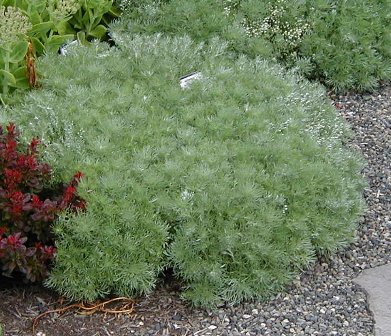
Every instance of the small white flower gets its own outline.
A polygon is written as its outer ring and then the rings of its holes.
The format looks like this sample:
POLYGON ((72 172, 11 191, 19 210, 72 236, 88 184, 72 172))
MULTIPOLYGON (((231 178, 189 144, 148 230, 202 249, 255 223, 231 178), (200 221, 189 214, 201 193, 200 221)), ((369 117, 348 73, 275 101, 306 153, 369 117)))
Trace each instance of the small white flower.
POLYGON ((182 199, 187 201, 192 199, 194 195, 194 192, 189 192, 188 190, 184 190, 181 194, 181 197, 182 199))
POLYGON ((285 204, 282 211, 284 215, 287 211, 288 209, 288 208, 287 204, 286 206, 285 204))

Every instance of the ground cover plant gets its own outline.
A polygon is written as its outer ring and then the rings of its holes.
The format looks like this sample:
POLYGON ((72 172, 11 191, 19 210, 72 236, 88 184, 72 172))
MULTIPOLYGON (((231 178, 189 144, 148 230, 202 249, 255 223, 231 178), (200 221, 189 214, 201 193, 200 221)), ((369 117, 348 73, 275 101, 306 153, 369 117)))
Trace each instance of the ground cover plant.
POLYGON ((110 48, 104 44, 97 44, 92 48, 76 47, 65 58, 49 54, 40 61, 39 68, 45 76, 44 88, 27 94, 19 105, 0 109, 0 121, 15 120, 26 137, 38 136, 46 143, 45 158, 53 167, 57 180, 69 179, 73 171, 82 169, 85 175, 79 186, 79 195, 87 201, 88 209, 84 214, 61 216, 54 227, 58 251, 55 266, 46 284, 72 299, 91 300, 108 294, 131 295, 149 292, 153 289, 162 270, 170 267, 183 284, 183 296, 196 305, 210 306, 226 300, 231 303, 250 298, 264 298, 279 289, 318 255, 331 253, 353 241, 356 221, 362 208, 361 191, 363 184, 360 175, 361 161, 343 145, 349 132, 325 97, 323 89, 261 59, 230 58, 224 40, 214 39, 207 45, 194 42, 188 37, 145 36, 113 31, 112 36, 118 47, 110 48), (179 77, 198 70, 200 79, 184 89, 180 86, 179 77))
POLYGON ((188 34, 197 40, 206 41, 214 36, 219 36, 229 41, 231 49, 236 52, 276 59, 289 67, 297 67, 308 78, 318 80, 337 91, 356 90, 370 90, 377 86, 379 80, 389 80, 391 76, 391 2, 387 0, 358 0, 350 1, 300 0, 296 1, 278 0, 259 1, 255 0, 214 0, 187 1, 177 0, 136 2, 123 0, 121 3, 125 14, 119 24, 136 33, 142 32, 146 33, 165 32, 171 34, 188 34))
POLYGON ((4 129, 0 125, 0 217, 1 221, 0 228, 0 264, 3 275, 12 277, 16 276, 30 282, 41 281, 46 278, 56 251, 54 244, 54 239, 51 225, 61 212, 66 210, 75 211, 85 209, 85 202, 76 196, 76 188, 82 174, 78 172, 68 184, 50 185, 51 169, 49 165, 40 161, 38 154, 39 140, 34 137, 26 147, 19 142, 19 134, 14 124, 10 124, 4 129))

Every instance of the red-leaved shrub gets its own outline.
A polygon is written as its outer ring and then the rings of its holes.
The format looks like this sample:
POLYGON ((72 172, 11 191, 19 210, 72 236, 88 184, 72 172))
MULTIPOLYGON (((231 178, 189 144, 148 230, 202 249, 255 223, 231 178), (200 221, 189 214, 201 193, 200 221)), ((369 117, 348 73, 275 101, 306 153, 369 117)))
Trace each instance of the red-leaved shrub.
POLYGON ((33 282, 42 280, 47 276, 49 268, 56 252, 51 225, 61 212, 68 209, 74 211, 85 209, 85 201, 76 195, 78 185, 83 173, 77 172, 69 183, 54 186, 49 184, 51 177, 51 169, 48 164, 40 162, 38 156, 38 147, 41 142, 37 139, 33 139, 24 150, 18 142, 18 132, 14 124, 10 123, 5 130, 0 126, 0 265, 3 275, 11 276, 17 273, 23 275, 24 280, 33 282))

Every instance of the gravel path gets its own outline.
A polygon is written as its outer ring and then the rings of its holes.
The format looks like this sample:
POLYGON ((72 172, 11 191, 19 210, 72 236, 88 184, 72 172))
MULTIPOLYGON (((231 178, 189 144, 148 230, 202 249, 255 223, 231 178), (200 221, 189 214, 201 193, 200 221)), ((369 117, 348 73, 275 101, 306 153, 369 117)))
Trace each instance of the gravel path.
POLYGON ((359 226, 357 241, 350 248, 328 260, 320 261, 298 279, 294 283, 286 292, 279 295, 267 303, 246 303, 236 307, 223 307, 216 312, 190 311, 180 313, 173 311, 174 301, 166 312, 168 316, 163 323, 161 319, 148 319, 148 301, 141 305, 141 314, 150 327, 144 329, 145 323, 140 319, 138 328, 130 331, 137 334, 154 335, 247 335, 271 335, 275 336, 294 335, 328 335, 343 336, 348 335, 361 336, 374 334, 374 319, 369 311, 365 293, 361 288, 352 281, 362 270, 391 262, 391 238, 390 234, 391 224, 390 218, 391 210, 391 86, 387 85, 372 94, 357 95, 331 96, 338 110, 351 126, 356 135, 352 145, 362 151, 368 163, 363 172, 368 179, 369 185, 364 194, 368 208, 359 226))

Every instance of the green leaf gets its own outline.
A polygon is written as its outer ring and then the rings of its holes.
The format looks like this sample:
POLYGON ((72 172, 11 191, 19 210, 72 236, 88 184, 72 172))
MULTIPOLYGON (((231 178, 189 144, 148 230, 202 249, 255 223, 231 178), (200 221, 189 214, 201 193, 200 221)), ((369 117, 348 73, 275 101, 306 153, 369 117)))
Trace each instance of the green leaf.
POLYGON ((35 37, 31 38, 31 40, 34 48, 34 50, 37 56, 43 55, 45 51, 45 47, 39 39, 35 37))
POLYGON ((89 32, 89 35, 98 39, 100 39, 106 34, 107 30, 107 28, 106 27, 102 25, 97 25, 93 30, 89 32))
POLYGON ((30 21, 33 25, 33 26, 39 24, 43 22, 41 21, 43 21, 41 16, 38 12, 38 11, 35 10, 30 13, 29 14, 28 12, 30 21))
POLYGON ((14 85, 16 84, 16 80, 13 74, 7 71, 0 69, 0 82, 3 82, 4 80, 10 84, 10 85, 14 85))
POLYGON ((52 21, 47 21, 49 22, 44 22, 36 24, 35 24, 29 32, 29 34, 34 34, 36 33, 41 34, 45 34, 56 27, 52 21))
POLYGON ((85 33, 86 32, 80 31, 77 34, 77 39, 81 45, 85 45, 87 43, 85 33))
POLYGON ((74 34, 75 32, 75 31, 69 23, 68 21, 64 20, 62 21, 60 21, 56 26, 56 28, 60 36, 61 35, 74 34))
POLYGON ((11 85, 12 86, 16 88, 24 89, 28 89, 29 87, 28 81, 26 75, 26 66, 21 66, 23 67, 20 67, 13 72, 13 74, 16 80, 16 83, 11 85))
POLYGON ((28 49, 28 42, 26 41, 20 41, 13 45, 12 49, 10 50, 9 57, 8 59, 10 63, 18 63, 22 61, 23 61, 28 49))
POLYGON ((88 27, 91 21, 92 22, 94 20, 94 16, 93 18, 92 13, 90 9, 87 9, 86 13, 84 14, 82 19, 82 23, 84 27, 88 27))
POLYGON ((121 14, 121 10, 115 6, 112 6, 109 11, 108 14, 115 17, 119 17, 121 14))
MULTIPOLYGON (((33 0, 35 1, 28 0, 30 1, 25 1, 26 3, 26 10, 31 20, 30 14, 32 14, 35 12, 41 15, 45 12, 45 10, 47 7, 47 0, 33 0)), ((43 21, 42 19, 41 22, 43 21)))
POLYGON ((8 55, 9 51, 7 49, 3 48, 0 45, 0 63, 8 62, 8 55))
POLYGON ((3 0, 2 2, 1 0, 1 5, 5 7, 11 6, 15 6, 14 1, 7 0, 3 0))
POLYGON ((50 37, 47 41, 45 45, 47 51, 56 51, 64 44, 74 39, 74 35, 73 34, 69 34, 67 35, 54 35, 50 37))

